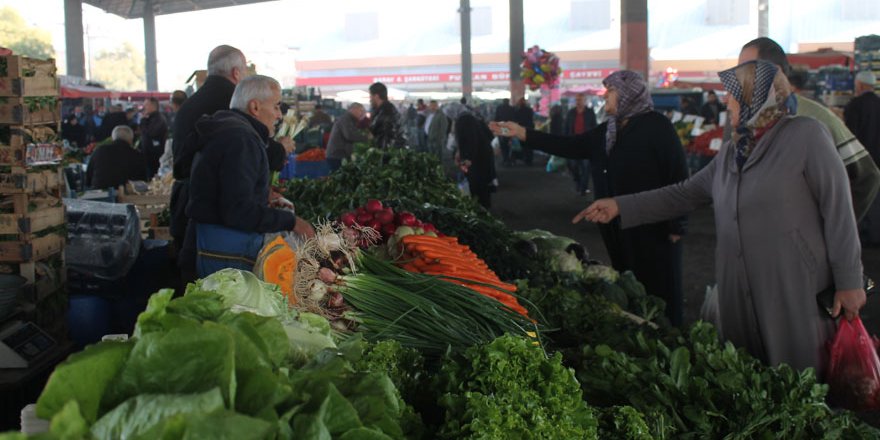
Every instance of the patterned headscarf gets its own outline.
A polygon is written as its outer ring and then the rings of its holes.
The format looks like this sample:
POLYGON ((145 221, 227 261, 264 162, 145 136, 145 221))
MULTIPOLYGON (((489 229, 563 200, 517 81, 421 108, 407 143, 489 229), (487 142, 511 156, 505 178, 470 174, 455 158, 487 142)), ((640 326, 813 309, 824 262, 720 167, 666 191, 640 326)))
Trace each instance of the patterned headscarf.
POLYGON ((740 107, 739 124, 733 135, 737 165, 742 168, 760 138, 784 116, 796 113, 797 102, 784 75, 775 64, 761 60, 747 62, 719 73, 720 80, 733 99, 737 101, 740 107))
POLYGON ((612 74, 603 80, 603 85, 607 88, 612 88, 618 93, 617 113, 607 121, 606 142, 606 152, 610 152, 616 141, 618 126, 631 117, 639 115, 653 110, 653 102, 644 79, 638 72, 623 70, 612 74))

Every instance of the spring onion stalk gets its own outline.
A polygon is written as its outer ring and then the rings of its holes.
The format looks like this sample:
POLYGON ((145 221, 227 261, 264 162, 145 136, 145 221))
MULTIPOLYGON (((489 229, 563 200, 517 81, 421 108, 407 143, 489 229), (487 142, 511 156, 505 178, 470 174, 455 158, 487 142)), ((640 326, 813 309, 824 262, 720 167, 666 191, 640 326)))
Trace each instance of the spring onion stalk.
POLYGON ((535 324, 492 299, 479 294, 472 290, 429 275, 411 273, 368 254, 358 256, 358 274, 342 276, 336 288, 358 313, 359 329, 369 340, 395 339, 405 346, 421 350, 427 354, 441 355, 449 349, 458 352, 476 344, 485 343, 507 333, 525 336, 530 332, 537 332, 535 324))

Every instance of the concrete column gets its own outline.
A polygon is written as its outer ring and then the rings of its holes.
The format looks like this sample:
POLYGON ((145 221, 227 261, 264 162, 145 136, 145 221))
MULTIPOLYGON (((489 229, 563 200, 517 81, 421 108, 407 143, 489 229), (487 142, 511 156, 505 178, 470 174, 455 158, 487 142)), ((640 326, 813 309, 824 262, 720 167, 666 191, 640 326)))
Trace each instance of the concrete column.
POLYGON ((631 70, 641 73, 647 80, 649 71, 649 55, 647 25, 648 12, 647 5, 647 0, 621 0, 621 27, 620 50, 620 61, 621 69, 631 70))
POLYGON ((461 52, 462 94, 470 103, 472 97, 473 87, 472 57, 471 48, 471 15, 470 0, 460 0, 460 6, 459 11, 460 15, 461 41, 461 52))
POLYGON ((157 70, 156 40, 155 19, 152 0, 146 0, 144 4, 143 24, 144 30, 145 52, 145 70, 147 91, 158 91, 157 70))
POLYGON ((84 78, 85 74, 84 36, 82 13, 82 4, 81 0, 64 0, 65 18, 65 35, 66 57, 67 75, 84 78))
POLYGON ((525 95, 525 86, 520 74, 521 70, 520 65, 522 61, 522 55, 525 50, 524 41, 523 0, 509 0, 510 36, 510 49, 509 53, 510 61, 510 80, 511 102, 514 103, 520 98, 525 95))
POLYGON ((758 37, 769 37, 769 0, 758 0, 758 37))

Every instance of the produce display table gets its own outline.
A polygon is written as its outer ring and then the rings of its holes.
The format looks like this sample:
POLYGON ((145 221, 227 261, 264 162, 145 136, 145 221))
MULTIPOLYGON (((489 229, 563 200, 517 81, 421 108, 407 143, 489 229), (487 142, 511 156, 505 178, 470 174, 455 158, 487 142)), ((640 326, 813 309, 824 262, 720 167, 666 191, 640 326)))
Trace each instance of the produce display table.
POLYGON ((22 369, 0 369, 0 431, 13 430, 19 430, 19 415, 22 408, 27 405, 36 401, 46 382, 49 375, 56 365, 62 361, 76 349, 72 342, 67 342, 56 346, 36 359, 30 368, 22 369))

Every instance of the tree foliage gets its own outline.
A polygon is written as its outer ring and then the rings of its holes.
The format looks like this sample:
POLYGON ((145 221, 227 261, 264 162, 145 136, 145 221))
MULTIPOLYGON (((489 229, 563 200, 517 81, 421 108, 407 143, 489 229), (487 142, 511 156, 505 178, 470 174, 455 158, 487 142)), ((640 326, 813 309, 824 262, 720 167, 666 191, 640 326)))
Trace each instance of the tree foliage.
POLYGON ((54 56, 54 49, 50 32, 41 28, 30 26, 16 9, 10 6, 0 7, 0 46, 10 49, 16 54, 35 58, 46 59, 54 56))
POLYGON ((116 48, 111 50, 102 50, 93 59, 91 65, 91 79, 100 82, 110 89, 119 90, 143 90, 145 86, 145 67, 144 54, 131 43, 126 41, 116 48))

